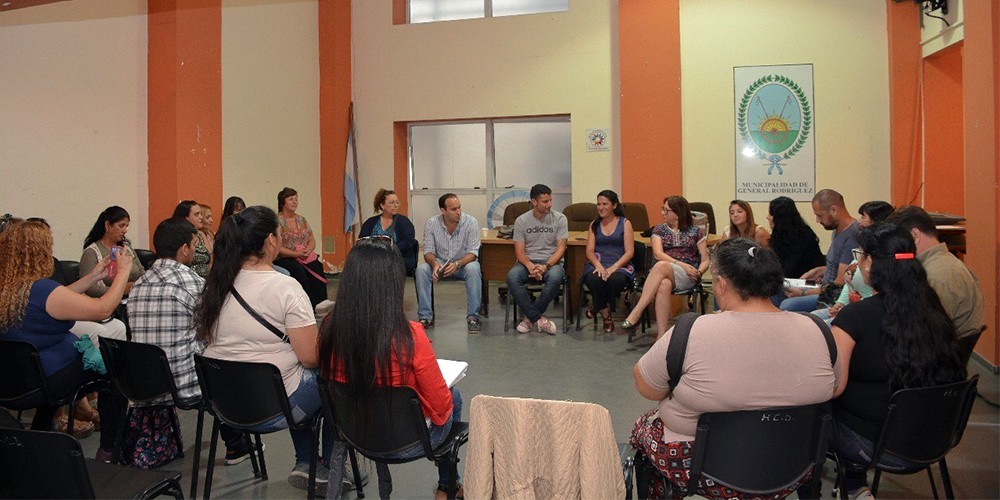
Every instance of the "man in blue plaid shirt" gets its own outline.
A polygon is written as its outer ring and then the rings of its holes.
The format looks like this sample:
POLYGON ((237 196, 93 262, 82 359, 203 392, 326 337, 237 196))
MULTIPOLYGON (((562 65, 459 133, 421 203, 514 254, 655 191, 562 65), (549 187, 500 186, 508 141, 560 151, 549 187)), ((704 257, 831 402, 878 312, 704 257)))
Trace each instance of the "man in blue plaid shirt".
MULTIPOLYGON (((134 284, 128 299, 128 311, 133 341, 157 345, 164 350, 173 374, 180 399, 200 398, 200 389, 192 355, 204 351, 204 345, 197 340, 193 320, 194 310, 206 282, 190 268, 197 240, 197 229, 184 218, 171 218, 161 222, 154 231, 153 242, 158 258, 134 284)), ((249 457, 250 447, 243 434, 224 425, 219 429, 227 446, 226 465, 238 464, 249 457)))

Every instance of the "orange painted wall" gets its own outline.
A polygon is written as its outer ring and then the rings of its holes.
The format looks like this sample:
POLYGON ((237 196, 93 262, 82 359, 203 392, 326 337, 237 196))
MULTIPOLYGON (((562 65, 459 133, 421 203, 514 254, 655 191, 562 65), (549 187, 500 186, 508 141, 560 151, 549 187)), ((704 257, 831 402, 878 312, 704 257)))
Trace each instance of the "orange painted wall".
POLYGON ((920 11, 918 6, 911 2, 897 2, 893 0, 886 0, 889 72, 890 142, 891 180, 891 201, 895 206, 909 203, 917 193, 921 182, 921 153, 920 86, 921 54, 920 11))
POLYGON ((149 3, 148 28, 148 144, 149 166, 148 178, 150 239, 158 222, 171 215, 178 201, 190 198, 222 209, 221 87, 221 0, 160 0, 149 3))
POLYGON ((962 43, 958 43, 923 59, 923 82, 924 164, 924 206, 927 210, 959 214, 965 214, 964 121, 962 74, 962 43))
POLYGON ((997 339, 1000 326, 1000 219, 1000 193, 997 186, 1000 181, 1000 67, 1000 6, 997 2, 981 1, 964 2, 964 62, 962 67, 963 79, 965 144, 967 243, 966 263, 982 284, 986 301, 986 323, 988 328, 976 346, 976 351, 994 365, 1000 364, 1000 344, 997 339))
POLYGON ((622 200, 646 203, 650 221, 660 221, 659 207, 665 196, 683 193, 682 171, 680 33, 679 0, 619 0, 620 129, 622 200))
POLYGON ((351 0, 326 0, 318 2, 320 77, 320 186, 323 217, 322 244, 323 258, 329 264, 341 267, 350 248, 351 235, 343 230, 344 198, 344 173, 349 125, 349 114, 352 95, 351 44, 351 0), (329 248, 331 241, 334 248, 329 248))

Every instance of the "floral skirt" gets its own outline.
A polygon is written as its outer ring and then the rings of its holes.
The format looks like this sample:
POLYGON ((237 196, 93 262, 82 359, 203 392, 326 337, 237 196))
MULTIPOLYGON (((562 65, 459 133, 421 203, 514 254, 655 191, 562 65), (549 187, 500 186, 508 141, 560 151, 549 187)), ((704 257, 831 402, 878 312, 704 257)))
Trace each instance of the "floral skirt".
MULTIPOLYGON (((638 418, 629 442, 633 448, 642 451, 648 464, 659 473, 651 474, 647 498, 654 499, 675 498, 681 498, 674 490, 688 490, 691 463, 693 455, 693 441, 676 441, 667 443, 663 443, 663 424, 657 413, 658 409, 653 409, 638 418)), ((797 489, 800 484, 808 484, 813 473, 809 473, 797 485, 769 495, 750 494, 734 490, 725 486, 719 485, 710 479, 702 476, 695 487, 695 493, 705 497, 719 499, 782 499, 797 489)), ((636 467, 642 466, 637 462, 636 467)), ((639 496, 644 496, 640 491, 639 496)))

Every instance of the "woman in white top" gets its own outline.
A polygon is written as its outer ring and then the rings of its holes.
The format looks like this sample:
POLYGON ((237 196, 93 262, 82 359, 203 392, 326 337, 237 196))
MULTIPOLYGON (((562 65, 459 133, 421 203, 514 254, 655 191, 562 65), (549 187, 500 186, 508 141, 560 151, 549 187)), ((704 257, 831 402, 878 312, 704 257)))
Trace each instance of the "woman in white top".
MULTIPOLYGON (((308 296, 297 281, 274 270, 272 263, 282 247, 277 233, 278 223, 275 211, 263 206, 253 206, 226 219, 216 236, 213 265, 209 272, 204 292, 195 311, 195 322, 198 338, 208 345, 203 355, 210 358, 272 364, 280 370, 293 415, 301 415, 301 421, 311 418, 322 409, 316 378, 318 362, 318 330, 308 296), (257 320, 233 297, 234 292, 239 294, 253 310, 287 337, 287 342, 257 320)), ((290 430, 297 460, 288 480, 292 486, 306 490, 310 455, 310 432, 306 430, 290 430)), ((283 415, 254 429, 261 433, 289 427, 283 415)), ((333 439, 325 426, 323 456, 329 457, 333 439)), ((328 475, 327 467, 320 467, 317 473, 317 484, 324 484, 328 475)))
POLYGON ((723 239, 729 239, 735 237, 741 237, 755 240, 758 244, 765 247, 769 245, 770 233, 762 226, 756 224, 754 218, 752 208, 746 201, 737 199, 730 202, 729 210, 730 224, 723 229, 723 239))

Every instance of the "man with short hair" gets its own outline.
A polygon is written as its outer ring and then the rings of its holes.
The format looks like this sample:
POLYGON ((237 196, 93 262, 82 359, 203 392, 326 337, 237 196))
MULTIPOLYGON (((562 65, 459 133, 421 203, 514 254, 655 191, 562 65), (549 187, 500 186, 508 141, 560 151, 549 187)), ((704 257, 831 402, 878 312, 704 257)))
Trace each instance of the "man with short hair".
MULTIPOLYGON (((173 374, 179 397, 185 399, 201 397, 200 389, 192 355, 204 351, 204 345, 197 340, 193 320, 194 310, 206 282, 189 267, 194 255, 197 236, 197 229, 186 219, 177 217, 164 220, 154 229, 153 244, 158 257, 132 287, 127 305, 133 341, 157 345, 163 349, 173 374)), ((220 430, 227 447, 225 465, 234 465, 249 458, 250 444, 241 433, 223 424, 220 430)))
POLYGON ((424 227, 424 261, 417 267, 415 276, 418 293, 418 315, 420 323, 426 327, 433 325, 433 313, 430 299, 433 285, 444 279, 459 279, 464 281, 466 290, 467 308, 466 317, 468 332, 473 335, 481 330, 479 312, 482 296, 482 273, 477 259, 481 243, 479 223, 475 217, 463 212, 460 200, 454 193, 446 193, 438 199, 440 214, 429 218, 424 227))
POLYGON ((791 286, 784 291, 787 298, 780 303, 781 310, 807 312, 818 309, 817 304, 821 291, 825 288, 829 288, 828 297, 839 297, 840 289, 844 284, 844 274, 853 259, 852 250, 857 247, 858 223, 846 207, 843 196, 835 190, 823 189, 816 193, 812 200, 812 208, 817 221, 826 229, 833 231, 833 237, 826 255, 826 266, 819 266, 803 274, 799 279, 815 280, 821 283, 821 287, 806 289, 791 286))
POLYGON ((514 225, 513 239, 517 263, 508 274, 507 282, 511 297, 526 317, 515 327, 519 333, 528 333, 533 323, 538 331, 553 335, 557 332, 555 324, 543 315, 549 304, 557 295, 565 276, 565 270, 560 263, 565 253, 568 237, 568 220, 562 213, 552 210, 552 196, 550 187, 537 183, 530 191, 531 210, 517 218, 514 225), (530 280, 543 282, 543 289, 533 304, 526 286, 530 280))
POLYGON ((939 241, 936 226, 928 213, 922 208, 915 206, 905 206, 896 210, 887 220, 904 228, 911 234, 915 242, 917 253, 916 257, 924 267, 930 287, 935 290, 945 310, 954 323, 958 339, 978 332, 984 321, 984 299, 981 285, 965 264, 948 251, 946 244, 939 241))

